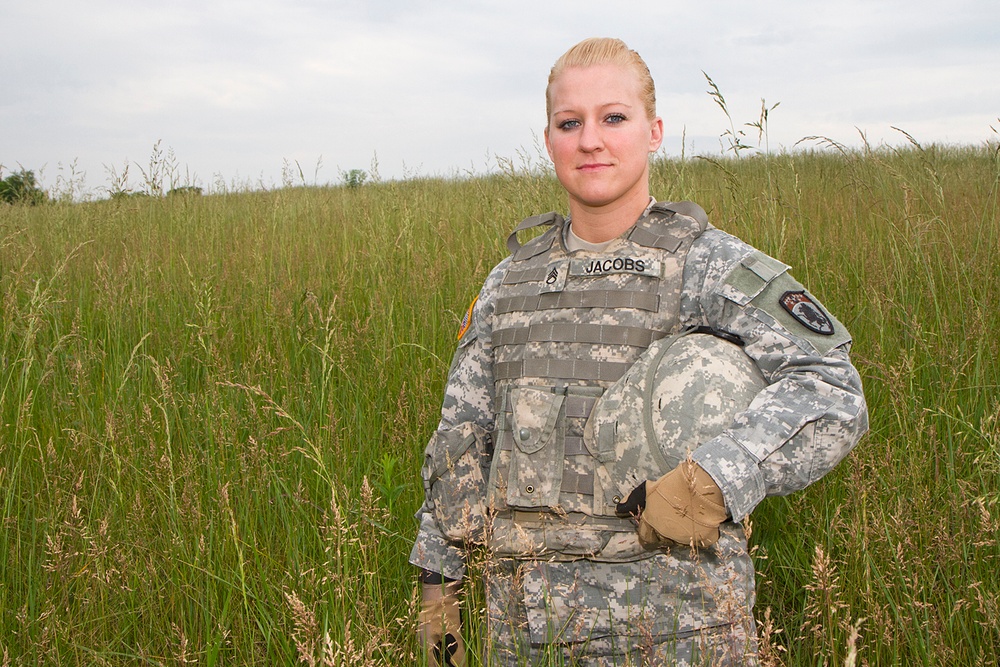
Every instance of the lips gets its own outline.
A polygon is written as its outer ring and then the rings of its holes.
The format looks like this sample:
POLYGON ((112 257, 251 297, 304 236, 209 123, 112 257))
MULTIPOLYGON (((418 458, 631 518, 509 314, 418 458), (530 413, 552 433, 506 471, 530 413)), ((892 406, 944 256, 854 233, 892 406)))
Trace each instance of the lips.
POLYGON ((607 168, 611 168, 611 165, 607 163, 587 163, 577 167, 578 170, 587 172, 592 171, 596 171, 607 168))

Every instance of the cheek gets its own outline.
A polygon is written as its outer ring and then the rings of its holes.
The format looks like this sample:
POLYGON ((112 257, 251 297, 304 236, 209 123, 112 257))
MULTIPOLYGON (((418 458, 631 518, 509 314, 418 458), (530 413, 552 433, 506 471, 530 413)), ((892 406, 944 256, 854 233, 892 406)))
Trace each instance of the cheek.
POLYGON ((631 138, 628 142, 620 147, 621 153, 627 155, 633 160, 637 162, 646 162, 649 157, 649 153, 650 143, 647 136, 643 135, 639 135, 631 138))
POLYGON ((572 149, 565 140, 561 141, 557 139, 555 140, 550 140, 546 142, 548 153, 550 158, 557 167, 561 165, 572 153, 572 149))

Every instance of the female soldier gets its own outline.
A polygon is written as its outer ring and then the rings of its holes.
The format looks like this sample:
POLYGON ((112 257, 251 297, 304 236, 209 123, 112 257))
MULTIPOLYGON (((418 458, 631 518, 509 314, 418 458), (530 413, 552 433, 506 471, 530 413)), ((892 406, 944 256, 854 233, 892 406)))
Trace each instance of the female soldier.
POLYGON ((410 561, 422 570, 423 603, 418 634, 432 664, 466 665, 457 597, 469 548, 485 545, 489 664, 677 665, 702 664, 755 665, 754 575, 741 522, 765 496, 789 493, 818 479, 847 454, 868 427, 860 378, 849 360, 850 334, 777 261, 709 225, 703 209, 689 202, 655 203, 649 192, 649 156, 661 146, 664 122, 655 113, 654 85, 644 61, 618 39, 587 39, 556 61, 548 81, 545 145, 569 200, 569 218, 549 213, 523 221, 507 241, 512 254, 493 269, 463 321, 437 430, 428 445, 423 472, 426 496, 410 561), (547 231, 521 247, 517 232, 545 224, 547 231))

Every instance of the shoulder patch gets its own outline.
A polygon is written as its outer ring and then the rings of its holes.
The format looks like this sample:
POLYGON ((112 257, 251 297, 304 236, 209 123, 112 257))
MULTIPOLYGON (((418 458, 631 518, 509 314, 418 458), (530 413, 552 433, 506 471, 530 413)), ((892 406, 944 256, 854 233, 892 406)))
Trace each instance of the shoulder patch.
POLYGON ((809 344, 818 354, 826 356, 833 348, 851 341, 850 333, 842 323, 825 309, 818 299, 814 296, 788 272, 788 265, 756 251, 737 263, 735 267, 723 280, 716 293, 743 309, 768 326, 778 325, 788 333, 797 338, 800 344, 809 344))
POLYGON ((835 333, 833 321, 812 297, 804 291, 787 291, 780 297, 779 302, 784 309, 798 322, 811 331, 820 335, 830 336, 835 333))
POLYGON ((473 311, 479 297, 477 296, 472 301, 468 308, 466 313, 462 321, 457 335, 457 339, 460 340, 471 327, 473 319, 473 311))

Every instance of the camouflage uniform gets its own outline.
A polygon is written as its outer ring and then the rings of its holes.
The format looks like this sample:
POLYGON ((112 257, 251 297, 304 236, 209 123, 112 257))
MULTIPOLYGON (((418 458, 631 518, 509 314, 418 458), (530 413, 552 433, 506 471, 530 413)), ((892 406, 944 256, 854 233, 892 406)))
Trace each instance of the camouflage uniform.
POLYGON ((787 494, 816 481, 845 456, 868 427, 860 378, 849 359, 850 334, 786 272, 788 267, 708 224, 700 207, 684 202, 653 205, 628 232, 599 253, 565 250, 566 220, 553 213, 527 220, 517 229, 550 223, 548 232, 521 247, 510 241, 511 255, 492 270, 469 312, 449 374, 440 424, 429 445, 423 470, 427 499, 417 515, 421 526, 409 561, 455 580, 464 576, 466 548, 486 544, 491 664, 540 664, 553 650, 572 664, 755 664, 754 575, 741 522, 765 496, 787 494), (629 381, 626 373, 654 341, 697 326, 739 340, 768 384, 726 429, 706 441, 662 452, 673 464, 688 455, 710 474, 722 491, 731 519, 720 527, 721 539, 710 548, 671 547, 649 552, 638 543, 633 522, 615 517, 614 506, 637 480, 655 477, 621 462, 643 459, 620 441, 610 448, 588 419, 607 388, 629 381))

